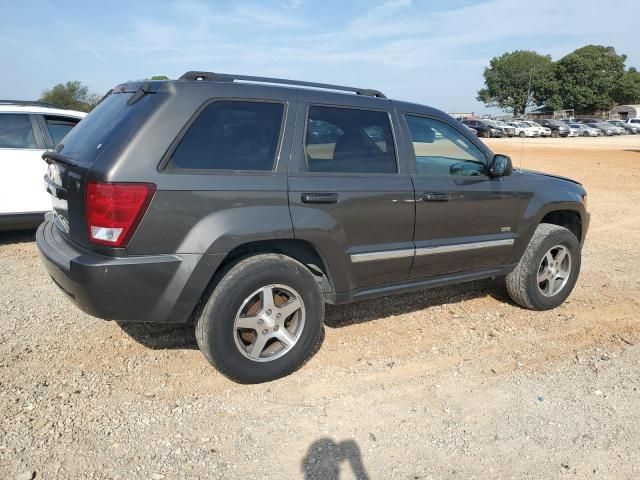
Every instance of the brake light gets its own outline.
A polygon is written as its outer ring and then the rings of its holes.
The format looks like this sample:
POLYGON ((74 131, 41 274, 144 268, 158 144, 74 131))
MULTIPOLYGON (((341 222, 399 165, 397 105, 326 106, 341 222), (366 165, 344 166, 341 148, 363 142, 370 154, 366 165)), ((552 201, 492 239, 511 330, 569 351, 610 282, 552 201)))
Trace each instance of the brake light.
POLYGON ((86 217, 89 242, 97 244, 118 247, 125 246, 146 211, 156 189, 156 185, 143 183, 111 183, 89 182, 86 191, 86 217))

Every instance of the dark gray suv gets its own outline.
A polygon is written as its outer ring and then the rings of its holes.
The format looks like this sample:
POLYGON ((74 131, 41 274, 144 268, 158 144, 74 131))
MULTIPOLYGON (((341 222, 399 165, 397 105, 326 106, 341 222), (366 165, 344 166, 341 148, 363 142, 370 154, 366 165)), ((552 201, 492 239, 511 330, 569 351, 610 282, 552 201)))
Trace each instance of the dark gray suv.
POLYGON ((509 157, 494 154, 458 121, 431 107, 386 99, 379 91, 277 79, 190 72, 176 81, 133 82, 117 86, 55 149, 42 155, 48 164, 46 183, 54 208, 38 231, 37 242, 49 275, 76 305, 93 316, 120 321, 195 322, 197 342, 205 356, 221 373, 238 382, 257 383, 287 375, 298 368, 319 348, 323 335, 324 303, 346 303, 384 295, 504 275, 512 299, 523 307, 540 310, 556 307, 570 295, 579 274, 582 244, 589 224, 585 192, 579 183, 565 178, 512 168, 509 157))

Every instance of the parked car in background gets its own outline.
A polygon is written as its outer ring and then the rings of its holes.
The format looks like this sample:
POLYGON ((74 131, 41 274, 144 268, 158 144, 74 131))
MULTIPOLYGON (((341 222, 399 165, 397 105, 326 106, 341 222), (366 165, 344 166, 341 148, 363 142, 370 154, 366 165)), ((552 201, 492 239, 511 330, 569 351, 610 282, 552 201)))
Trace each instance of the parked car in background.
POLYGON ((624 129, 627 134, 640 134, 640 123, 636 125, 627 123, 621 120, 607 120, 607 123, 609 123, 617 127, 624 129))
POLYGON ((628 124, 635 125, 640 125, 640 118, 629 118, 626 123, 628 124))
POLYGON ((560 122, 567 126, 568 129, 569 127, 569 132, 568 137, 576 137, 580 136, 580 132, 579 129, 574 128, 570 126, 568 121, 564 121, 560 122))
POLYGON ((516 135, 515 128, 506 122, 499 120, 493 120, 494 124, 499 128, 501 128, 508 137, 512 137, 516 135))
POLYGON ((49 196, 43 188, 43 179, 48 167, 41 157, 45 150, 55 147, 65 136, 86 114, 82 112, 63 109, 53 105, 40 102, 0 100, 0 170, 5 181, 0 189, 0 230, 15 230, 35 227, 43 221, 44 213, 52 209, 49 196))
POLYGON ((543 119, 539 121, 539 124, 550 129, 551 131, 551 137, 555 138, 560 137, 567 137, 570 132, 570 128, 563 123, 557 120, 547 119, 543 119))
POLYGON ((600 121, 595 121, 586 123, 590 127, 599 129, 602 133, 603 136, 613 136, 618 134, 616 129, 613 125, 600 121))
POLYGON ((497 128, 487 124, 480 120, 474 119, 468 119, 461 121, 465 126, 473 128, 477 131, 477 136, 485 138, 498 137, 503 137, 504 133, 502 129, 497 128))
POLYGON ((542 126, 536 122, 532 121, 524 120, 518 120, 518 122, 522 123, 536 129, 541 137, 547 137, 551 136, 551 129, 542 126))
POLYGON ((477 130, 473 128, 463 124, 464 127, 468 129, 471 133, 477 136, 478 132, 477 130))
POLYGON ((540 132, 536 127, 532 127, 522 122, 507 122, 510 126, 514 127, 516 136, 523 137, 536 137, 540 136, 540 132))
POLYGON ((549 310, 562 304, 570 296, 580 271, 582 246, 589 226, 586 192, 579 182, 559 176, 513 168, 510 157, 495 153, 446 114, 427 106, 387 99, 380 91, 280 79, 188 72, 178 80, 133 82, 118 86, 66 138, 63 147, 43 154, 51 169, 45 179, 55 207, 35 235, 44 265, 56 284, 78 307, 94 316, 111 320, 181 323, 194 322, 196 341, 205 358, 223 374, 240 383, 259 383, 282 377, 301 367, 319 348, 323 337, 325 304, 343 304, 386 295, 501 276, 513 301, 530 310, 549 310), (311 132, 320 127, 322 142, 311 132))
POLYGON ((602 130, 605 135, 615 135, 626 134, 626 130, 620 128, 616 126, 611 124, 604 120, 595 118, 588 118, 581 121, 591 125, 596 125, 602 130), (605 133, 609 131, 611 133, 605 133))
POLYGON ((586 124, 581 124, 573 122, 567 124, 569 127, 578 131, 578 136, 589 137, 596 137, 601 135, 601 130, 596 128, 591 127, 586 124))

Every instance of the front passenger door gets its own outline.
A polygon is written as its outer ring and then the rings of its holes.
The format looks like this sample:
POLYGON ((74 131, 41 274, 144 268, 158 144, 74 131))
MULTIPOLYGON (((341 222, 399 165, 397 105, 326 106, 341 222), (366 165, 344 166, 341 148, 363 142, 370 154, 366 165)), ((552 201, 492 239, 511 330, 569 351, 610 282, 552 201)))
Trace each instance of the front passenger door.
POLYGON ((414 239, 416 247, 416 254, 410 277, 419 278, 490 268, 508 263, 513 246, 517 224, 527 203, 527 195, 519 193, 517 175, 498 178, 489 177, 487 155, 465 134, 457 127, 443 120, 416 115, 405 114, 405 123, 413 148, 410 154, 415 171, 412 176, 416 194, 416 223, 414 239))

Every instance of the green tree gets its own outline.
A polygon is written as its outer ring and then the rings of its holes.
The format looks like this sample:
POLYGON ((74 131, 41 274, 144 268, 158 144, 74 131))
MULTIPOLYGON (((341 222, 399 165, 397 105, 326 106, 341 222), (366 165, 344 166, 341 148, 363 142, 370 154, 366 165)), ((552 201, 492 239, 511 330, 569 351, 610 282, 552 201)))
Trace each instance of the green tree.
POLYGON ((617 54, 614 48, 597 45, 589 45, 578 49, 559 60, 554 67, 559 88, 558 92, 565 108, 571 108, 580 113, 591 113, 609 109, 616 104, 616 97, 620 95, 619 89, 625 72, 624 67, 626 56, 617 54))
POLYGON ((170 80, 168 79, 170 78, 165 75, 157 75, 149 78, 149 80, 170 80))
POLYGON ((624 73, 614 90, 613 96, 617 103, 622 104, 640 104, 640 73, 632 66, 629 70, 624 73))
POLYGON ((553 64, 550 56, 541 55, 534 51, 522 50, 516 50, 491 59, 489 67, 485 68, 484 75, 485 87, 478 91, 478 100, 484 102, 487 107, 498 107, 510 111, 515 115, 521 115, 528 107, 543 104, 545 99, 555 94, 555 77, 553 73, 553 64))
POLYGON ((41 96, 40 101, 51 103, 62 107, 87 112, 91 110, 100 100, 101 96, 95 93, 90 92, 88 86, 84 85, 79 81, 69 81, 64 84, 61 83, 56 85, 51 89, 43 91, 41 96))

